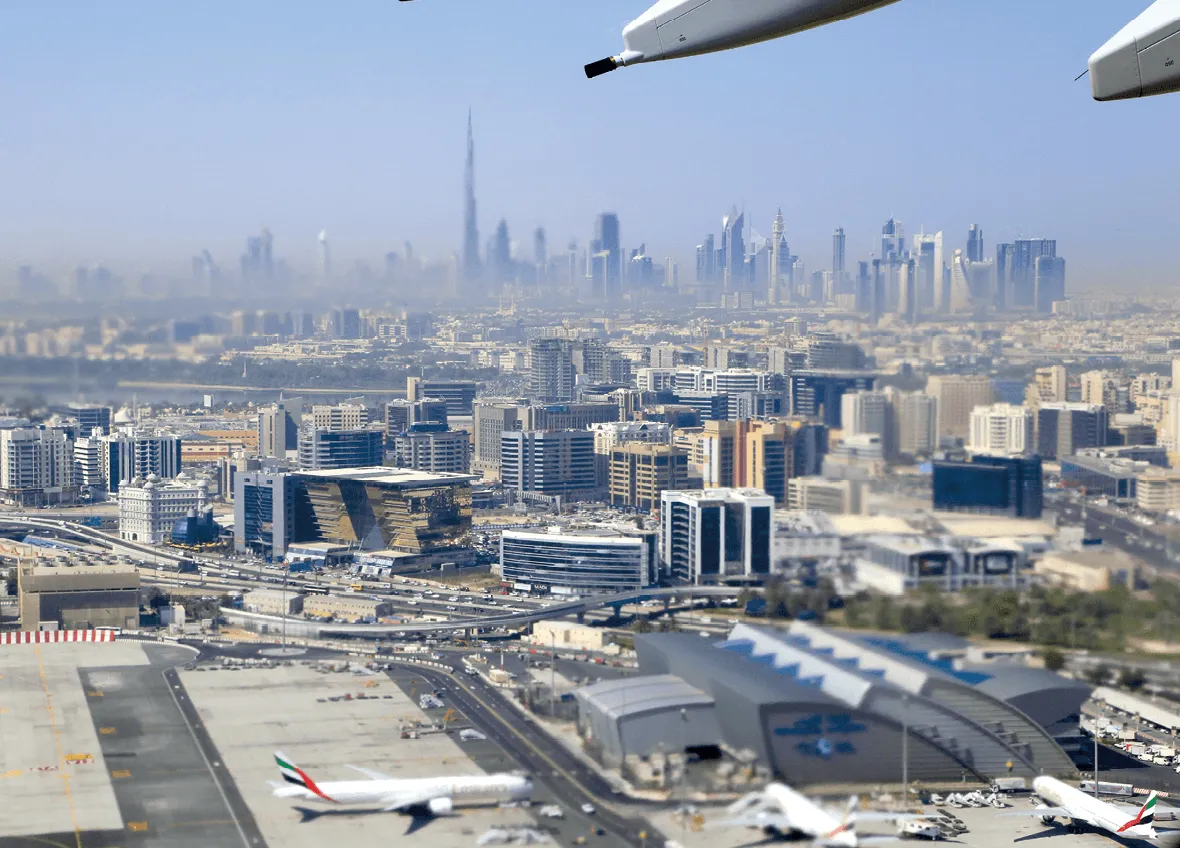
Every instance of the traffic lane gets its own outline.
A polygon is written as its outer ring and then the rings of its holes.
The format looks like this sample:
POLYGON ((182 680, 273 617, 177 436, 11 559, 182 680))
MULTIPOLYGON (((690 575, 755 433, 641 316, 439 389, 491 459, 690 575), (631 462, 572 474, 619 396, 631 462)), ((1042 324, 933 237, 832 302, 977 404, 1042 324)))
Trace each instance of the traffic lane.
MULTIPOLYGON (((550 742, 547 737, 522 721, 518 724, 507 720, 514 712, 510 706, 504 714, 493 710, 468 692, 459 682, 435 670, 414 669, 435 688, 448 687, 444 695, 460 708, 480 730, 499 743, 572 810, 580 811, 583 804, 595 802, 589 784, 595 779, 609 795, 609 787, 598 776, 579 767, 574 770, 555 755, 560 747, 550 742), (525 735, 560 767, 556 771, 524 741, 525 735), (586 785, 572 782, 562 774, 563 770, 580 780, 586 781, 586 785), (498 721, 508 726, 507 730, 496 727, 498 721)), ((638 827, 612 811, 596 807, 597 811, 590 823, 600 827, 630 844, 642 844, 641 831, 652 833, 655 831, 644 823, 638 827)))

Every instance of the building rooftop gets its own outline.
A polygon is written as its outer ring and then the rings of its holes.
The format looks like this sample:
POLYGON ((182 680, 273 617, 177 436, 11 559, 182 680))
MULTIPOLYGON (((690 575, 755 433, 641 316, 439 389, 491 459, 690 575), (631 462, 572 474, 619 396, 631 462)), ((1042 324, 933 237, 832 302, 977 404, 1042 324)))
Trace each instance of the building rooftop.
POLYGON ((842 536, 850 536, 867 534, 920 535, 921 531, 915 528, 903 518, 894 516, 865 516, 846 514, 828 516, 830 521, 842 536))
POLYGON ((479 479, 478 475, 423 471, 407 468, 379 467, 366 467, 296 472, 299 477, 319 478, 329 480, 344 480, 382 485, 403 486, 436 485, 467 482, 479 479))
POLYGON ((665 674, 604 681, 580 689, 578 695, 585 700, 595 703, 604 712, 616 717, 639 714, 671 708, 700 705, 711 706, 714 702, 712 697, 674 675, 665 674))
POLYGON ((1056 530, 1050 523, 1036 519, 1011 518, 1002 516, 966 515, 959 513, 940 513, 934 513, 935 519, 947 534, 957 536, 967 536, 984 539, 1007 538, 1018 538, 1032 536, 1054 537, 1056 530))

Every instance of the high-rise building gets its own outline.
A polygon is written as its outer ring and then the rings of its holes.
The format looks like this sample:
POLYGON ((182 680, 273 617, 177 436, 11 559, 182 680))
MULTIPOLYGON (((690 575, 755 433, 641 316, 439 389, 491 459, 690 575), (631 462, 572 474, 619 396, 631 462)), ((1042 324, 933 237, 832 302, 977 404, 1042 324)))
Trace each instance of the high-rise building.
POLYGON ((1019 518, 1040 519, 1043 510, 1042 475, 1042 461, 1039 456, 1015 457, 976 455, 968 462, 936 461, 933 465, 933 508, 938 511, 955 511, 1007 515, 1019 518))
POLYGON ((703 491, 664 491, 661 496, 660 515, 660 555, 665 577, 677 583, 694 585, 721 584, 731 580, 765 579, 771 572, 774 500, 765 493, 754 489, 711 489, 703 491))
POLYGON ((523 496, 532 495, 563 500, 578 499, 591 499, 597 496, 599 489, 597 479, 594 450, 594 434, 586 430, 506 431, 501 434, 500 476, 505 489, 511 489, 523 496))
POLYGON ((746 279, 745 258, 746 249, 743 235, 744 221, 744 214, 739 214, 735 206, 722 220, 722 243, 720 251, 723 291, 727 293, 748 288, 746 279))
POLYGON ((352 403, 344 403, 329 405, 315 405, 311 407, 310 414, 304 413, 304 423, 310 423, 314 428, 336 431, 350 429, 357 429, 367 427, 370 422, 369 409, 362 404, 352 403))
POLYGON ((302 424, 303 408, 301 399, 287 399, 259 411, 257 424, 258 432, 258 451, 260 456, 281 459, 286 459, 289 452, 298 450, 298 433, 302 424))
POLYGON ((467 430, 449 430, 445 424, 421 423, 412 425, 393 440, 395 463, 398 467, 410 468, 437 473, 450 473, 467 474, 470 463, 470 438, 467 430))
POLYGON ((334 431, 305 426, 299 431, 298 446, 299 466, 301 470, 321 470, 363 468, 382 465, 384 456, 384 433, 379 429, 359 429, 334 431))
MULTIPOLYGON (((591 257, 600 257, 602 284, 601 297, 608 302, 615 302, 622 293, 622 254, 619 219, 615 213, 602 213, 596 217, 594 233, 589 250, 591 257)), ((594 277, 594 272, 588 275, 594 277)))
POLYGON ((976 407, 989 405, 994 402, 994 391, 990 378, 985 375, 936 375, 928 378, 926 393, 937 400, 938 434, 940 439, 945 437, 965 439, 969 436, 971 411, 976 407))
POLYGON ((1056 258, 1056 240, 1046 239, 1022 239, 1016 241, 1013 246, 1011 273, 1011 299, 1007 305, 1018 308, 1037 308, 1036 288, 1036 260, 1040 257, 1056 258))
POLYGON ((170 479, 178 476, 182 469, 182 438, 174 435, 131 430, 118 432, 111 436, 103 437, 103 460, 109 492, 118 492, 123 482, 155 476, 160 479, 170 479))
POLYGON ((110 407, 94 405, 76 405, 68 407, 67 413, 78 421, 78 435, 87 437, 92 435, 93 430, 98 429, 102 431, 100 435, 108 435, 111 431, 111 425, 112 411, 110 407))
POLYGON ((469 110, 467 133, 467 148, 465 173, 464 221, 462 264, 461 269, 463 288, 467 295, 482 300, 486 293, 480 289, 481 273, 477 211, 475 188, 475 150, 471 110, 469 110))
POLYGON ((1025 454, 1033 451, 1035 447, 1033 411, 1028 407, 999 403, 988 406, 977 406, 971 414, 968 448, 971 452, 1001 455, 1025 454))
POLYGON ((557 403, 574 400, 575 395, 575 371, 573 363, 571 343, 563 339, 549 338, 536 338, 530 344, 530 398, 545 403, 557 403))
POLYGON ((846 392, 873 390, 876 377, 871 374, 808 370, 795 372, 789 376, 789 413, 794 415, 817 419, 832 429, 841 429, 841 398, 846 392))
POLYGON ((983 261, 984 255, 984 244, 982 228, 978 225, 972 224, 969 229, 967 243, 967 259, 971 262, 979 262, 983 261))
POLYGON ((1065 366, 1058 365, 1036 369, 1033 380, 1029 385, 1026 391, 1026 404, 1034 410, 1038 409, 1042 403, 1064 402, 1068 400, 1067 393, 1067 372, 1065 366))
POLYGON ((768 293, 767 302, 772 305, 784 302, 787 298, 783 289, 781 249, 786 248, 785 231, 785 224, 780 207, 772 224, 772 237, 769 247, 769 260, 767 272, 768 284, 768 293))
POLYGON ((441 399, 446 402, 448 416, 453 417, 471 416, 473 412, 473 403, 478 390, 478 385, 475 381, 465 380, 452 380, 411 377, 407 379, 407 400, 415 402, 430 398, 441 399))
POLYGON ((321 285, 329 285, 332 281, 332 270, 330 248, 326 231, 320 231, 318 238, 319 268, 321 285))
POLYGON ((1038 256, 1035 261, 1034 268, 1034 284, 1036 311, 1045 314, 1052 313, 1054 302, 1065 300, 1066 296, 1065 265, 1065 259, 1060 257, 1038 256))
POLYGON ((1071 456, 1081 449, 1104 446, 1107 442, 1107 411, 1104 405, 1098 404, 1057 402, 1042 404, 1037 413, 1037 453, 1045 459, 1060 460, 1071 456))
POLYGON ((1008 243, 996 244, 996 256, 994 268, 994 305, 997 310, 1003 311, 1013 306, 1013 274, 1015 263, 1015 245, 1008 243))
POLYGON ((904 225, 891 217, 882 227, 881 258, 886 261, 901 257, 905 252, 904 225))
POLYGON ((1114 421, 1114 416, 1127 411, 1127 403, 1129 399, 1129 388, 1119 372, 1100 370, 1084 372, 1080 377, 1081 403, 1103 405, 1107 411, 1107 422, 1114 421))
POLYGON ((846 239, 845 232, 842 227, 838 227, 833 236, 832 276, 837 288, 837 293, 843 293, 842 287, 846 269, 846 239))
POLYGON ((73 443, 66 429, 39 427, 0 428, 0 501, 21 506, 40 506, 53 503, 74 503, 78 492, 74 476, 73 443))
POLYGON ((632 443, 671 444, 673 429, 670 424, 652 421, 619 421, 615 422, 603 422, 592 424, 589 429, 594 435, 596 460, 598 479, 605 483, 609 476, 611 452, 617 447, 632 443))
POLYGON ((895 429, 895 419, 891 395, 883 391, 858 391, 845 393, 841 400, 842 409, 841 417, 843 433, 847 436, 876 435, 880 437, 883 454, 887 460, 897 455, 898 447, 895 429))
POLYGON ((431 397, 416 401, 396 399, 387 403, 385 409, 385 436, 387 446, 392 446, 395 438, 415 424, 428 423, 447 425, 449 419, 446 400, 431 397))
POLYGON ((494 289, 493 295, 497 294, 504 286, 514 282, 516 275, 507 221, 501 219, 489 246, 487 259, 494 289))
POLYGON ((234 484, 234 532, 235 550, 240 553, 251 552, 269 561, 285 556, 288 544, 298 540, 295 536, 295 499, 290 474, 259 471, 237 474, 234 484))
POLYGON ((891 388, 886 390, 889 394, 894 418, 894 428, 898 454, 908 457, 919 457, 930 456, 938 446, 937 425, 937 403, 936 399, 922 392, 900 392, 891 388))
POLYGON ((688 488, 688 459, 685 453, 669 444, 630 443, 614 446, 609 455, 609 502, 612 506, 651 512, 659 506, 661 493, 666 490, 680 490, 688 488))

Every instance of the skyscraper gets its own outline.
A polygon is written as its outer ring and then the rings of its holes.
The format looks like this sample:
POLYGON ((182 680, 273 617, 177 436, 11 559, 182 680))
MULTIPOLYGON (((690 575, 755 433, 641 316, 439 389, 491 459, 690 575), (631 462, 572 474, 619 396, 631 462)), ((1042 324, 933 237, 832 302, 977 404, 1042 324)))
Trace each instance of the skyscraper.
POLYGON ((321 231, 318 236, 321 283, 326 284, 331 281, 331 261, 328 240, 326 231, 321 231))
POLYGON ((544 269, 548 262, 546 233, 544 227, 537 227, 534 233, 534 261, 539 269, 544 269))
POLYGON ((480 277, 480 265, 479 240, 475 191, 475 151, 471 110, 469 109, 467 135, 467 151, 465 177, 464 235, 462 263, 461 269, 464 287, 469 294, 474 294, 480 277))
POLYGON ((530 394, 533 399, 545 403, 569 402, 574 399, 575 373, 572 356, 572 346, 567 340, 553 338, 537 338, 530 343, 530 394))
POLYGON ((973 224, 969 229, 967 244, 967 259, 971 262, 978 262, 983 260, 984 251, 983 232, 979 225, 973 224))
POLYGON ((1034 287, 1036 311, 1040 313, 1051 313, 1053 309, 1053 302, 1065 300, 1065 258, 1042 256, 1036 258, 1034 264, 1034 287))
POLYGON ((780 289, 781 249, 786 246, 785 237, 785 225, 780 207, 779 207, 772 228, 772 239, 770 245, 770 258, 768 270, 768 294, 767 303, 776 304, 782 300, 780 289))
POLYGON ((846 240, 845 231, 841 226, 834 231, 833 240, 832 273, 837 293, 843 293, 844 279, 846 267, 845 263, 846 251, 846 240))
POLYGON ((513 263, 511 253, 511 245, 507 223, 503 219, 499 222, 494 236, 490 244, 488 260, 493 277, 496 293, 505 285, 514 281, 513 263))
POLYGON ((609 255, 602 257, 605 266, 603 273, 603 287, 602 296, 608 301, 616 299, 621 292, 622 256, 618 215, 612 213, 603 213, 597 216, 595 223, 594 237, 590 245, 590 257, 605 253, 609 255))
POLYGON ((1015 255, 1015 246, 1009 242, 996 245, 995 277, 994 286, 994 305, 997 310, 1003 311, 1012 305, 1012 277, 1015 255))
POLYGON ((1011 298, 1008 306, 1031 308, 1036 308, 1035 266, 1037 258, 1042 257, 1056 258, 1056 241, 1048 239, 1022 239, 1015 242, 1011 270, 1011 298))
POLYGON ((904 252, 904 225, 891 217, 882 227, 881 258, 887 260, 901 256, 904 252))
POLYGON ((723 292, 728 292, 746 288, 745 272, 745 244, 743 235, 744 221, 744 213, 738 213, 735 206, 729 214, 723 218, 722 250, 723 292))

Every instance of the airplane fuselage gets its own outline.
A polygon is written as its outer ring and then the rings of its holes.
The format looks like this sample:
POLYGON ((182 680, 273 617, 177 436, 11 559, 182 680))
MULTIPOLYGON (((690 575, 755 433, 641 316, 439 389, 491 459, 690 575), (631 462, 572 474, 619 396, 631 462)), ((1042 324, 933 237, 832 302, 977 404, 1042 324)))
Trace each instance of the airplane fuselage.
POLYGON ((1125 838, 1136 839, 1155 839, 1157 835, 1152 825, 1126 827, 1131 817, 1123 811, 1053 777, 1041 776, 1034 780, 1033 787, 1035 794, 1052 806, 1070 810, 1074 815, 1069 817, 1077 824, 1090 826, 1125 838))
POLYGON ((528 797, 532 790, 531 783, 525 778, 512 775, 489 775, 405 780, 360 780, 338 781, 317 784, 318 793, 306 787, 291 785, 279 791, 280 797, 327 805, 381 805, 408 792, 420 793, 441 799, 449 799, 454 802, 474 802, 490 800, 517 800, 528 797))

